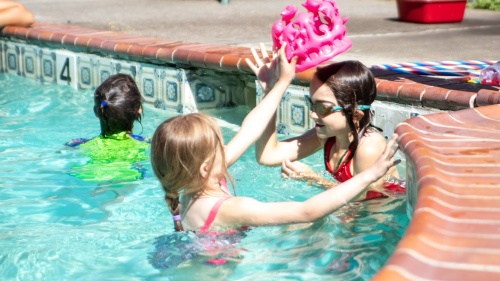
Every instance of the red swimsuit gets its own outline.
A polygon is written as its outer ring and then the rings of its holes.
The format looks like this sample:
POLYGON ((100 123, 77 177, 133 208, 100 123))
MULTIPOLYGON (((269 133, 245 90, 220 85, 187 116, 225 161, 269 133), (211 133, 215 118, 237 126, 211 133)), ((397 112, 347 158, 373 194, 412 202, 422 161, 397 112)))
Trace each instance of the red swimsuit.
MULTIPOLYGON (((344 182, 352 178, 353 176, 351 172, 351 166, 353 161, 352 157, 348 162, 342 161, 336 171, 334 171, 330 164, 329 158, 331 150, 334 145, 336 141, 335 136, 327 140, 324 147, 324 154, 325 168, 336 180, 340 182, 344 182)), ((368 200, 378 198, 387 198, 388 196, 380 192, 372 190, 368 190, 366 193, 366 199, 363 200, 368 200)), ((354 153, 356 148, 351 144, 348 150, 342 160, 347 159, 354 153)))

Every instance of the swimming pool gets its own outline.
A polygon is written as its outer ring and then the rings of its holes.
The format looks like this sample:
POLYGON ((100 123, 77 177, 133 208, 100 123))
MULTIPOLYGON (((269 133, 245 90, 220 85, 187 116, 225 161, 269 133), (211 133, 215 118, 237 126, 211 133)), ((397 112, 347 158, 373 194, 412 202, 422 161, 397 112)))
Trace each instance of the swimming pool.
MULTIPOLYGON (((1 238, 0 273, 4 280, 100 280, 109 278, 119 280, 282 280, 368 280, 380 269, 391 254, 408 225, 406 213, 406 196, 402 197, 349 204, 330 216, 311 225, 254 228, 235 241, 224 237, 215 240, 213 249, 171 268, 167 261, 162 264, 158 257, 181 257, 186 241, 192 239, 192 234, 174 235, 172 221, 163 199, 163 192, 152 172, 148 160, 141 163, 146 169, 144 180, 128 182, 88 183, 70 175, 72 165, 87 161, 76 150, 65 147, 63 143, 74 138, 95 136, 99 134, 98 121, 92 111, 92 90, 77 91, 68 86, 44 85, 13 75, 2 74, 0 80, 3 86, 0 95, 0 167, 0 234, 1 238), (229 262, 220 266, 205 264, 208 258, 225 256, 229 262)), ((321 191, 303 183, 281 179, 278 168, 261 167, 256 163, 252 147, 230 170, 235 180, 237 194, 253 197, 263 201, 286 200, 304 200, 321 191)), ((219 120, 226 141, 234 134, 248 110, 241 108, 206 111, 219 120)), ((135 123, 134 132, 150 137, 158 124, 175 113, 146 106, 142 126, 135 123)), ((322 170, 321 155, 317 154, 306 159, 307 163, 322 170)), ((194 239, 192 246, 204 242, 194 239)))

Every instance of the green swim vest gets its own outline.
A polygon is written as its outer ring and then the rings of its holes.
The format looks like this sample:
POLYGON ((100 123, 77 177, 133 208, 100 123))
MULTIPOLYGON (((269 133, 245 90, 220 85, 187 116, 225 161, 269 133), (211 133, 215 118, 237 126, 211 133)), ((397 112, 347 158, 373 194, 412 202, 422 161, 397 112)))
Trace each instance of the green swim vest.
POLYGON ((140 162, 148 159, 147 150, 150 145, 146 142, 137 140, 131 137, 125 132, 121 132, 104 138, 100 136, 92 139, 80 145, 81 154, 90 158, 89 162, 82 166, 73 166, 73 170, 71 174, 85 181, 92 182, 127 181, 132 181, 143 178, 144 170, 141 166, 140 162))

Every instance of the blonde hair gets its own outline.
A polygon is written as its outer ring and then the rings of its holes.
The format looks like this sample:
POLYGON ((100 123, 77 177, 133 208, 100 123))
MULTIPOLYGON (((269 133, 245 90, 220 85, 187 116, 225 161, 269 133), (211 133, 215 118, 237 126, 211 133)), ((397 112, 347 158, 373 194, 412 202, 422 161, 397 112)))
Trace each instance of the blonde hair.
MULTIPOLYGON (((181 191, 185 194, 194 194, 202 192, 205 185, 208 179, 201 176, 200 172, 200 168, 205 161, 210 172, 211 172, 217 151, 222 152, 223 174, 232 182, 227 170, 224 149, 224 145, 221 131, 218 125, 213 118, 208 115, 201 113, 194 113, 192 114, 182 115, 173 117, 167 120, 158 126, 153 136, 151 144, 151 161, 153 170, 156 176, 160 181, 165 192, 165 198, 172 215, 176 216, 180 214, 179 194, 181 191)), ((184 230, 180 220, 175 220, 175 230, 180 231, 184 230)))

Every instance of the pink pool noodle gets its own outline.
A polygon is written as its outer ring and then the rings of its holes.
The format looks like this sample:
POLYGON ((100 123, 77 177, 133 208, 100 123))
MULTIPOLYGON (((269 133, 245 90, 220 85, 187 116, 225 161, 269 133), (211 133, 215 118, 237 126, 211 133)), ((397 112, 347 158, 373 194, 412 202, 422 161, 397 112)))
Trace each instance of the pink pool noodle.
POLYGON ((347 22, 348 18, 341 19, 336 3, 332 0, 308 0, 301 5, 306 8, 308 12, 306 13, 301 12, 297 13, 298 8, 292 5, 287 5, 281 13, 282 18, 274 23, 272 29, 273 49, 277 50, 286 42, 285 54, 289 60, 294 56, 298 57, 296 68, 296 72, 300 72, 320 64, 348 50, 352 45, 351 40, 345 37, 346 31, 345 23, 347 22))

